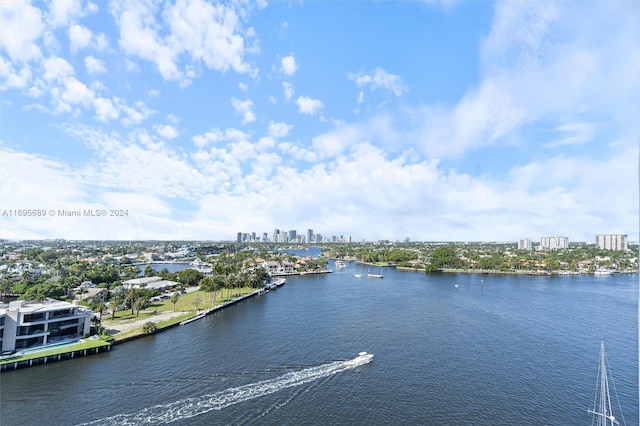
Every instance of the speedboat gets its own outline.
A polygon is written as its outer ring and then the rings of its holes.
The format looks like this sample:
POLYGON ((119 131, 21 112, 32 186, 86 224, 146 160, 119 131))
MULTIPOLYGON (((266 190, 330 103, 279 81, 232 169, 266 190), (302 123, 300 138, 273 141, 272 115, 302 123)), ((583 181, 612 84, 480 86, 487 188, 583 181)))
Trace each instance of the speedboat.
POLYGON ((341 260, 336 260, 335 263, 336 268, 345 268, 346 266, 346 264, 341 260))
POLYGON ((357 273, 359 274, 354 274, 354 277, 357 278, 361 278, 362 276, 362 274, 361 274, 357 273))
POLYGON ((351 360, 345 361, 343 365, 346 366, 350 367, 354 367, 366 364, 372 361, 374 355, 366 352, 360 352, 357 357, 351 360))

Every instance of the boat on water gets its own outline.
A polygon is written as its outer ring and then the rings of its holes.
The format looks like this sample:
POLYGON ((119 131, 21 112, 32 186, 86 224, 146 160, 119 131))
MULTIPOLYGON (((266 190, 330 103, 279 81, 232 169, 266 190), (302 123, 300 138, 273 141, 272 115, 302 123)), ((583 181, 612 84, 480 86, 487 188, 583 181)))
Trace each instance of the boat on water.
POLYGON ((383 268, 380 268, 380 272, 379 274, 371 273, 368 270, 368 275, 367 273, 368 278, 374 278, 381 279, 383 278, 382 269, 383 268))
POLYGON ((358 273, 353 275, 355 276, 353 277, 357 278, 361 278, 362 276, 362 274, 358 273))
POLYGON ((341 260, 336 260, 335 263, 336 268, 346 268, 346 264, 341 260))
POLYGON ((614 274, 615 271, 607 268, 597 268, 594 273, 596 275, 610 275, 614 274))
POLYGON ((606 426, 621 425, 620 421, 614 415, 611 402, 610 383, 613 387, 614 397, 618 405, 618 409, 623 425, 626 423, 615 391, 615 385, 608 366, 605 349, 604 340, 601 340, 600 361, 595 395, 593 409, 587 412, 593 415, 592 424, 600 426, 606 426))
POLYGON ((355 358, 351 360, 345 361, 344 365, 349 366, 358 366, 366 364, 372 361, 374 355, 366 352, 359 352, 358 356, 355 358))

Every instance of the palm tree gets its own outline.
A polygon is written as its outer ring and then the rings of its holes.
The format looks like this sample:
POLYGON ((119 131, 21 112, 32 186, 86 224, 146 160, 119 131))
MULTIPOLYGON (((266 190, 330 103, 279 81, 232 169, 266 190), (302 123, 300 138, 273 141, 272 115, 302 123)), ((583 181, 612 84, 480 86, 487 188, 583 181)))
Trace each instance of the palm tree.
POLYGON ((139 315, 140 310, 144 307, 145 303, 145 299, 141 297, 139 297, 135 299, 133 306, 135 307, 136 311, 136 317, 140 316, 139 315))
POLYGON ((176 294, 174 294, 170 301, 173 305, 173 310, 175 313, 176 305, 176 304, 178 301, 179 296, 176 294))
POLYGON ((152 334, 156 332, 157 330, 157 325, 153 322, 150 321, 144 324, 142 329, 145 334, 152 334))
POLYGON ((115 316, 115 312, 117 311, 120 304, 118 300, 114 299, 113 299, 109 302, 108 306, 111 311, 111 320, 114 320, 115 316))
POLYGON ((99 314, 99 321, 101 325, 102 320, 103 312, 106 308, 106 306, 104 302, 100 302, 95 308, 93 311, 94 312, 98 312, 99 314))
POLYGON ((138 290, 132 287, 127 291, 127 295, 125 300, 130 304, 131 308, 131 315, 135 314, 134 313, 134 304, 136 300, 138 297, 138 290))

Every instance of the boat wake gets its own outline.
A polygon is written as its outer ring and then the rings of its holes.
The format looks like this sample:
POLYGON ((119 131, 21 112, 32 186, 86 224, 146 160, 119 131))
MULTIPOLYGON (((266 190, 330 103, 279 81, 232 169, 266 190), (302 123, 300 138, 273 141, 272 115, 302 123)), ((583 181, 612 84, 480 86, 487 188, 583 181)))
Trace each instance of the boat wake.
POLYGON ((362 351, 357 358, 345 361, 338 361, 285 374, 275 378, 227 389, 216 393, 181 400, 165 404, 161 404, 146 408, 136 413, 118 415, 95 420, 81 425, 135 425, 168 423, 193 417, 215 410, 220 410, 231 405, 274 393, 287 388, 297 386, 336 374, 362 365, 371 362, 373 355, 362 351))

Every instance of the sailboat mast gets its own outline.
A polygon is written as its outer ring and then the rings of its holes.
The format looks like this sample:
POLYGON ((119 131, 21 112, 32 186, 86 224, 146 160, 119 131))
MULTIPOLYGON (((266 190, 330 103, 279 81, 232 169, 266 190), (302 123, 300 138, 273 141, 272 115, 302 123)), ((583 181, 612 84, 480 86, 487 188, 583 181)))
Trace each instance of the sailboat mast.
POLYGON ((610 396, 607 371, 606 356, 604 340, 601 341, 600 360, 600 365, 599 369, 600 373, 600 381, 599 392, 600 390, 598 411, 589 410, 590 413, 598 416, 597 425, 599 426, 616 425, 620 423, 615 418, 612 411, 610 396))

